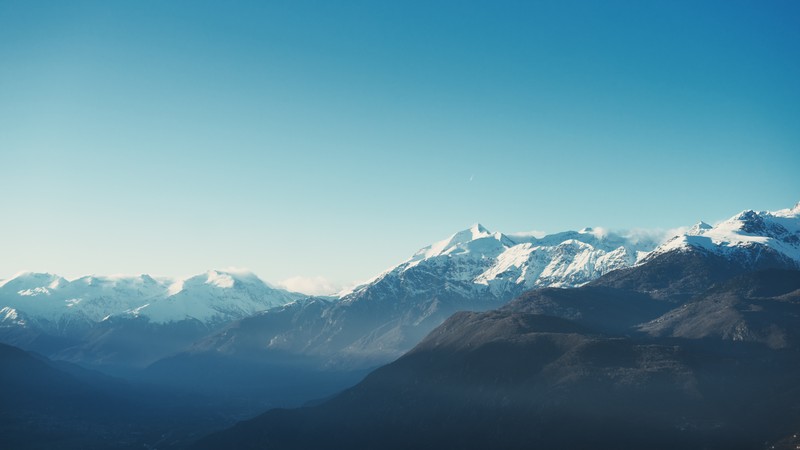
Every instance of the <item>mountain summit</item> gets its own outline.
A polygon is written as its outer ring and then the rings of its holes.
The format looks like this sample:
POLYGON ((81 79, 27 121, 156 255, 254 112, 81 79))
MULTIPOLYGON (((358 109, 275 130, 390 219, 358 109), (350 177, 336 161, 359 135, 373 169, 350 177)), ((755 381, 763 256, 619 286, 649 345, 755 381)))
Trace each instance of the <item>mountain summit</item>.
POLYGON ((474 252, 480 254, 490 253, 493 249, 500 250, 515 245, 515 243, 501 233, 492 233, 480 224, 476 224, 468 229, 456 233, 448 238, 425 247, 417 252, 408 262, 414 262, 439 256, 455 253, 465 253, 474 252))
POLYGON ((245 317, 266 309, 293 301, 304 296, 271 287, 249 271, 211 271, 183 279, 155 278, 145 274, 137 276, 104 276, 88 275, 69 281, 57 275, 42 273, 21 273, 0 283, 0 306, 12 309, 40 327, 51 329, 62 329, 66 323, 79 321, 89 323, 102 321, 114 316, 128 316, 144 318, 151 322, 164 324, 184 320, 197 320, 204 323, 222 322, 245 317))
POLYGON ((775 212, 746 210, 714 226, 709 225, 702 222, 683 234, 673 238, 648 255, 647 259, 652 259, 670 251, 706 251, 730 260, 737 260, 747 265, 756 265, 765 260, 781 260, 800 268, 800 202, 792 208, 779 210, 775 212))
POLYGON ((227 355, 254 360, 272 358, 279 354, 303 355, 326 367, 362 368, 389 361, 410 348, 454 312, 462 310, 485 310, 497 307, 526 290, 537 287, 571 287, 583 285, 610 271, 632 266, 640 256, 656 247, 659 242, 595 230, 570 231, 537 238, 528 236, 515 239, 477 224, 421 249, 405 261, 385 271, 369 281, 342 294, 338 301, 315 299, 297 302, 244 319, 197 344, 190 353, 201 360, 201 355, 227 355))
POLYGON ((305 297, 300 295, 271 287, 249 271, 211 271, 183 279, 155 278, 148 275, 128 276, 84 276, 70 281, 53 274, 22 273, 0 283, 0 341, 36 351, 57 359, 64 359, 90 365, 105 365, 110 364, 142 366, 182 349, 228 323, 305 297))

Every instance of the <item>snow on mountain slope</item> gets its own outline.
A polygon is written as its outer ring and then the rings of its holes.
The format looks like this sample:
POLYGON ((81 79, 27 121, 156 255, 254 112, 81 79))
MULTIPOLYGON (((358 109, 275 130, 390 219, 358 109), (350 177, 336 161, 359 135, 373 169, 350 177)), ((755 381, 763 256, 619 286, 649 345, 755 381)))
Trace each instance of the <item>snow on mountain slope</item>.
POLYGON ((238 319, 266 309, 293 301, 304 296, 271 287, 251 273, 238 271, 210 271, 204 274, 181 280, 162 278, 157 279, 148 275, 132 276, 86 276, 70 281, 56 275, 44 273, 20 273, 0 283, 0 324, 35 325, 56 329, 79 323, 90 324, 100 322, 111 316, 142 317, 153 323, 165 323, 194 318, 204 323, 238 319))
MULTIPOLYGON (((376 283, 393 278, 411 280, 411 273, 418 272, 435 275, 443 283, 459 283, 462 292, 465 286, 476 294, 492 293, 503 298, 507 292, 544 286, 561 287, 572 287, 584 284, 611 270, 632 265, 637 262, 639 255, 649 252, 659 244, 658 239, 633 237, 587 228, 580 231, 571 231, 549 235, 539 238, 527 235, 519 235, 512 238, 501 233, 492 233, 479 223, 470 228, 420 250, 408 260, 390 269, 364 284, 341 294, 345 301, 353 299, 376 283)), ((425 291, 427 286, 418 286, 416 290, 425 291)))
POLYGON ((767 257, 783 259, 800 267, 800 202, 792 208, 780 210, 774 212, 746 210, 714 226, 701 222, 685 233, 671 239, 656 249, 643 260, 643 263, 667 252, 700 249, 730 259, 735 259, 749 265, 755 264, 759 260, 767 257))
POLYGON ((204 323, 225 321, 248 316, 267 309, 289 303, 304 296, 273 288, 250 272, 222 272, 213 270, 202 274, 172 283, 168 289, 169 296, 160 298, 127 312, 129 314, 147 317, 151 322, 160 323, 174 322, 186 319, 197 319, 204 323))
POLYGON ((639 254, 654 249, 658 244, 657 240, 587 229, 536 238, 526 234, 515 239, 477 224, 421 249, 408 259, 349 291, 341 293, 338 301, 322 301, 296 302, 281 308, 274 308, 237 322, 195 345, 193 354, 234 355, 257 359, 265 356, 259 352, 302 355, 318 360, 323 367, 362 368, 386 362, 404 353, 454 312, 465 310, 479 311, 498 307, 527 289, 539 286, 580 286, 609 271, 634 264, 639 254))

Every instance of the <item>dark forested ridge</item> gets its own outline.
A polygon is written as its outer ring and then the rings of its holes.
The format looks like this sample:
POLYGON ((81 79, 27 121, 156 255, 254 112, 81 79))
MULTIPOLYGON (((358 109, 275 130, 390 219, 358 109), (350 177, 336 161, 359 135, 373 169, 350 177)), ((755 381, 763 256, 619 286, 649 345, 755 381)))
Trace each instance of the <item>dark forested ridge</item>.
MULTIPOLYGON (((631 282, 618 289, 598 283, 577 290, 548 289, 527 293, 497 311, 455 314, 406 355, 369 375, 362 383, 319 406, 294 410, 275 410, 200 441, 195 448, 567 448, 762 448, 765 444, 785 440, 800 423, 800 390, 796 381, 800 375, 800 344, 795 330, 800 329, 800 272, 787 269, 740 273, 719 281, 681 303, 685 290, 671 298, 662 291, 652 296, 652 283, 637 291, 631 282)), ((684 280, 684 286, 703 285, 695 280, 684 280)))

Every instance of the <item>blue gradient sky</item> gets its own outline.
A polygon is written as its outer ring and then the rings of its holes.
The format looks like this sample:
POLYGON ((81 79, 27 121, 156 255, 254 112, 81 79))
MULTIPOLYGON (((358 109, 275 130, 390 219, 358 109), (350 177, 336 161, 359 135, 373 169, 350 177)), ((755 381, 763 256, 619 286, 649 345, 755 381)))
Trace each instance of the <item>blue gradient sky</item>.
POLYGON ((462 2, 310 2, 0 1, 0 254, 0 279, 20 270, 52 271, 69 276, 93 272, 186 275, 214 267, 245 266, 272 282, 296 275, 322 276, 339 283, 364 279, 405 258, 422 246, 478 221, 498 231, 542 230, 551 232, 593 226, 613 228, 667 228, 723 219, 743 209, 780 209, 800 201, 800 3, 794 1, 462 2))

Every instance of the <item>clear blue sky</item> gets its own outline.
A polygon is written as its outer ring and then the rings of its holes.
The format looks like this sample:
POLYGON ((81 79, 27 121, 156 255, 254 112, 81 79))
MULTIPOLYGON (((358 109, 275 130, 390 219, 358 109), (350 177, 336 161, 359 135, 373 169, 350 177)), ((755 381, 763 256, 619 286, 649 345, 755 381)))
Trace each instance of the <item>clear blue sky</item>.
POLYGON ((544 2, 218 1, 0 1, 0 279, 20 270, 52 271, 70 276, 92 272, 186 275, 214 267, 245 266, 272 282, 296 275, 325 277, 338 283, 364 279, 409 256, 418 248, 478 221, 498 231, 542 230, 551 232, 593 226, 616 228, 667 228, 722 219, 744 209, 780 209, 800 201, 800 3, 795 1, 553 1, 544 2))

